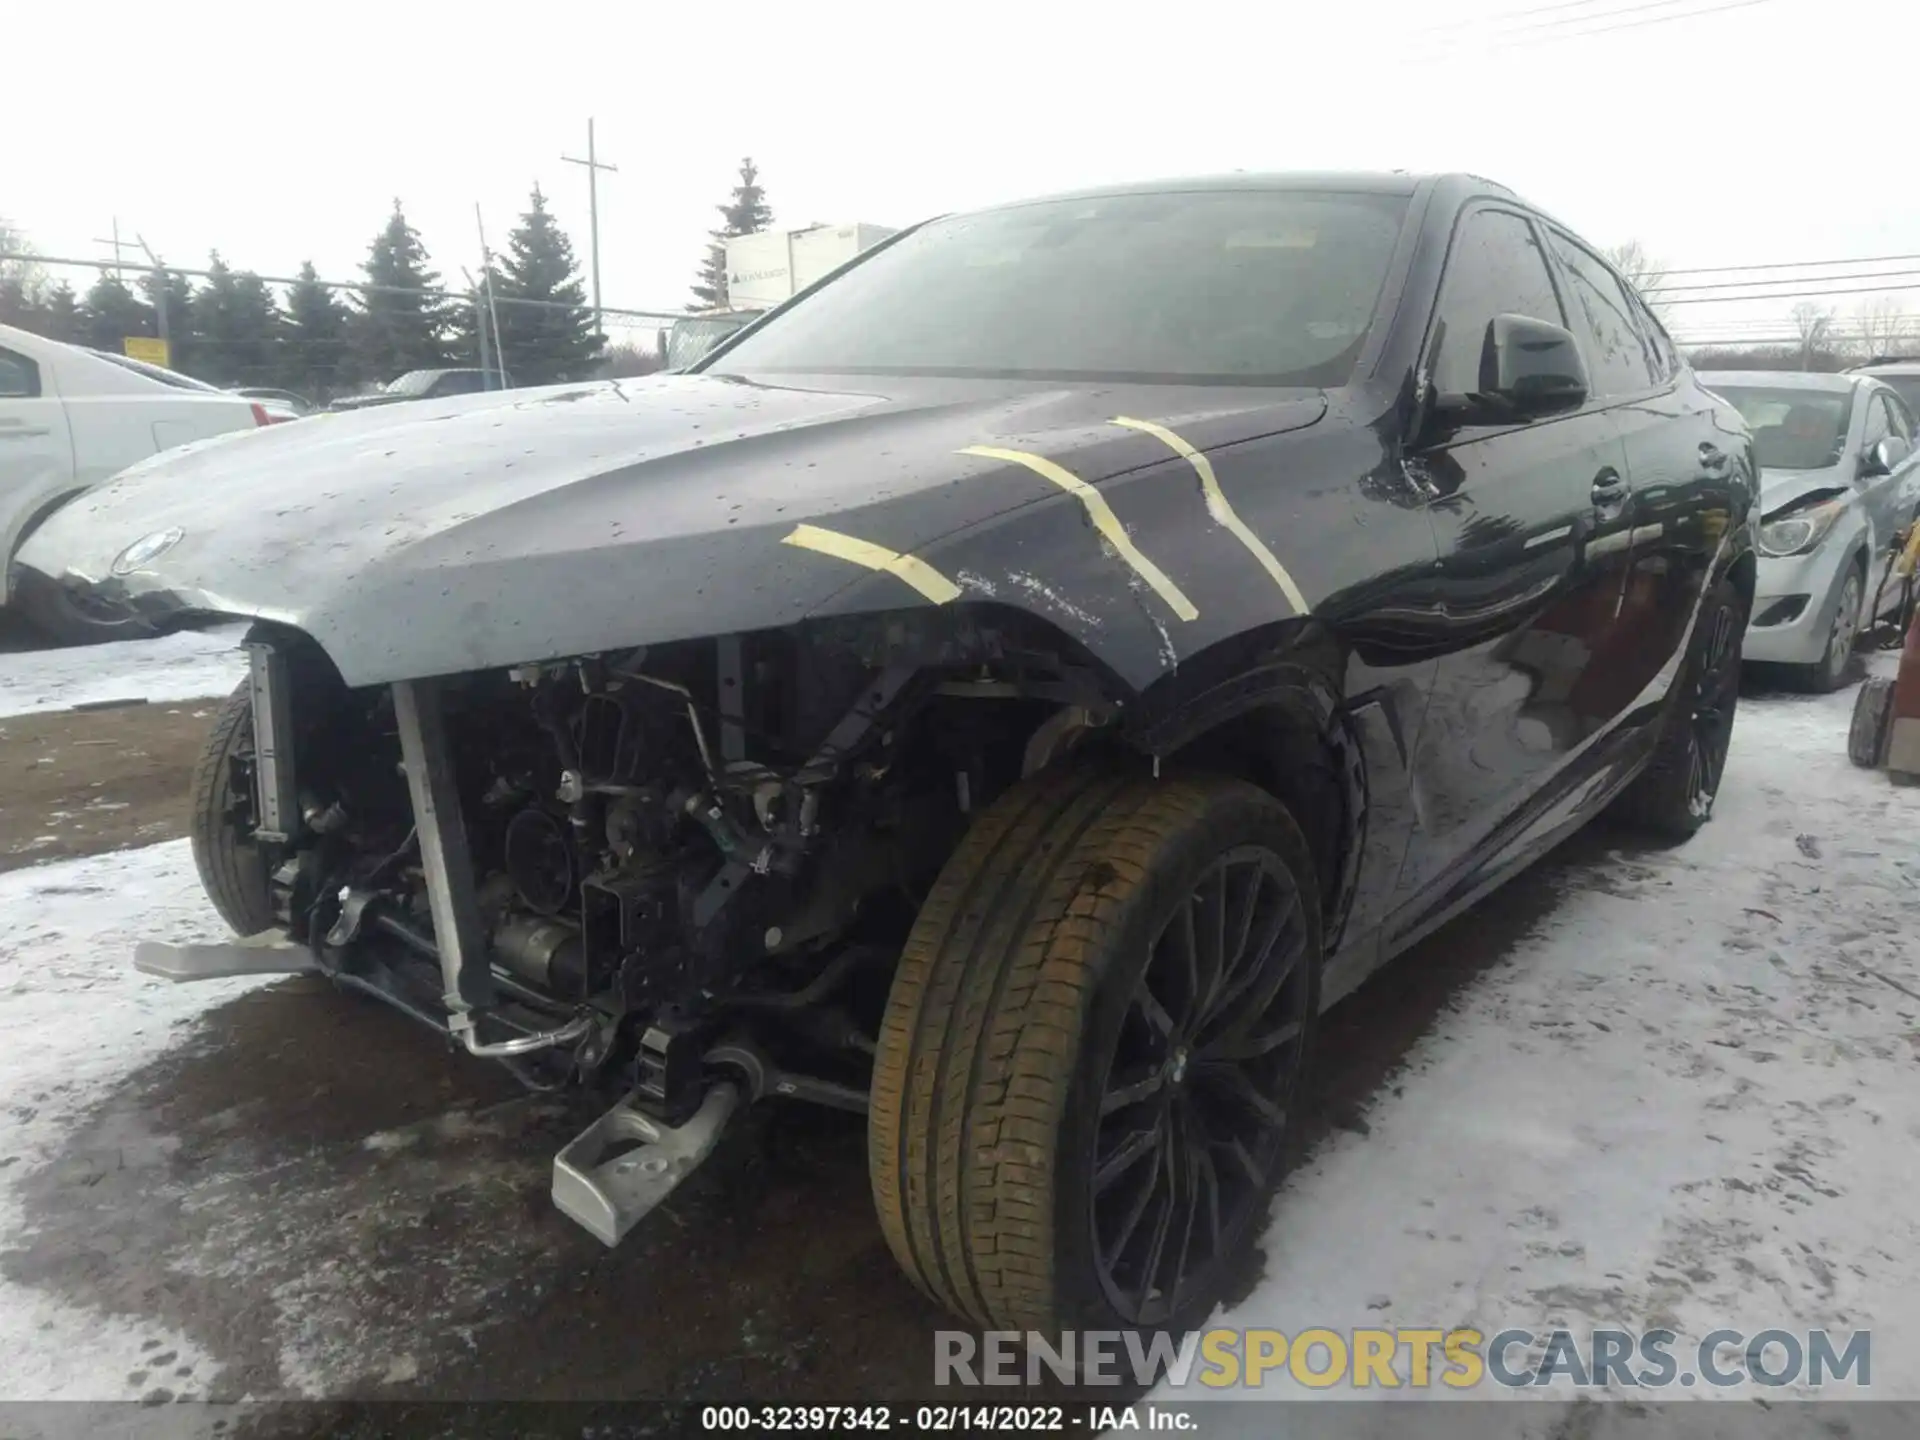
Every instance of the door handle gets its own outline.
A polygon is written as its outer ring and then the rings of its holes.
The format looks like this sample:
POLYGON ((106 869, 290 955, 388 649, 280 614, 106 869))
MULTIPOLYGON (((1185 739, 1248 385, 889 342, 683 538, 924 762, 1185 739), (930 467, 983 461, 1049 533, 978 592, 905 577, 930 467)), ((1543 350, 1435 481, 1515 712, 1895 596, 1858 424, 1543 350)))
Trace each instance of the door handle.
POLYGON ((51 431, 45 427, 28 427, 24 428, 0 423, 0 440, 13 439, 21 439, 45 436, 51 431))
POLYGON ((1610 468, 1601 470, 1593 482, 1590 494, 1591 502, 1599 511, 1616 513, 1623 507, 1630 493, 1628 482, 1615 470, 1610 468))
POLYGON ((1728 460, 1726 453, 1710 442, 1702 442, 1698 448, 1700 460, 1704 468, 1717 471, 1726 467, 1728 460))

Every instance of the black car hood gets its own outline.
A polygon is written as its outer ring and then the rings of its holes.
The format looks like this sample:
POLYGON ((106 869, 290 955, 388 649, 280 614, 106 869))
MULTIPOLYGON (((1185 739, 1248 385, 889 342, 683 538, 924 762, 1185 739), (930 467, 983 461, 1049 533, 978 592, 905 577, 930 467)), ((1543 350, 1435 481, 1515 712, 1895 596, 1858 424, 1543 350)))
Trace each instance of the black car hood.
POLYGON ((181 448, 142 463, 55 514, 17 559, 38 580, 90 591, 94 603, 262 618, 298 627, 320 642, 350 684, 367 684, 785 624, 818 613, 916 603, 913 591, 841 560, 782 543, 805 523, 905 553, 1023 506, 1075 500, 1025 468, 958 452, 980 445, 1045 455, 1091 484, 1171 458, 1159 440, 1112 424, 1115 415, 1182 416, 1183 435, 1204 449, 1313 424, 1327 407, 1317 392, 920 379, 766 381, 707 375, 671 375, 379 406, 181 448))

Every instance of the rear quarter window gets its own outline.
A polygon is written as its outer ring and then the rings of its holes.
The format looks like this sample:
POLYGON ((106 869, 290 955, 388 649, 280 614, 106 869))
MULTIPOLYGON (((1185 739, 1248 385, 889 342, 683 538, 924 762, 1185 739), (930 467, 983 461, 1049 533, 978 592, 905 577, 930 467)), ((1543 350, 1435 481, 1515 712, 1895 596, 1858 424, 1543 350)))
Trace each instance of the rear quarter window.
POLYGON ((15 399, 39 397, 41 388, 38 365, 27 357, 8 350, 0 349, 0 398, 15 399))

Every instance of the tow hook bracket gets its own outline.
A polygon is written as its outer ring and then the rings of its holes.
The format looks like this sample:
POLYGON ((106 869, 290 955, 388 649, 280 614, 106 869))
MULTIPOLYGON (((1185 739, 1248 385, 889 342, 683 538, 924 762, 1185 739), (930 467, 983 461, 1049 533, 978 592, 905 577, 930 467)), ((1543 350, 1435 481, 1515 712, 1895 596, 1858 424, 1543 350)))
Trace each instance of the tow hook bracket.
POLYGON ((176 944, 141 940, 135 947, 134 966, 141 973, 178 983, 241 976, 307 973, 318 969, 309 950, 290 942, 278 931, 269 931, 226 943, 176 944))
POLYGON ((717 1083, 709 1090, 691 1117, 679 1125, 669 1125, 640 1109, 637 1094, 624 1098, 555 1155, 551 1191, 556 1207, 607 1246, 614 1246, 710 1155, 740 1102, 740 1091, 730 1083, 717 1083))

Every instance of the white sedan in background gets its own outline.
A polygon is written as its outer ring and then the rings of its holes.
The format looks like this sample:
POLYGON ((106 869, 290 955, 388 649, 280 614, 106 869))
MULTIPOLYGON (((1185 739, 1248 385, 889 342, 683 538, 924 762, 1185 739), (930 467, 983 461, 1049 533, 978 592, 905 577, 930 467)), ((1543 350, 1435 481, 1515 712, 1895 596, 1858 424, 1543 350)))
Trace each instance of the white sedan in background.
POLYGON ((11 560, 26 537, 56 509, 142 459, 186 442, 273 423, 280 418, 261 403, 215 389, 189 377, 122 356, 54 341, 0 324, 0 559, 6 570, 5 603, 18 605, 40 629, 69 644, 128 635, 130 622, 94 618, 63 592, 16 595, 11 560))

